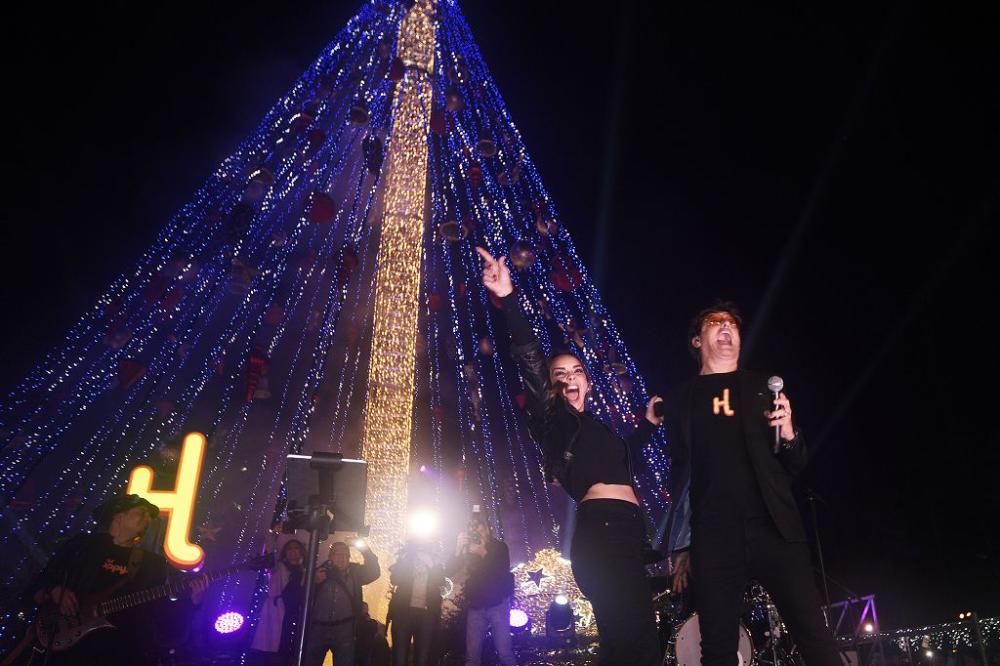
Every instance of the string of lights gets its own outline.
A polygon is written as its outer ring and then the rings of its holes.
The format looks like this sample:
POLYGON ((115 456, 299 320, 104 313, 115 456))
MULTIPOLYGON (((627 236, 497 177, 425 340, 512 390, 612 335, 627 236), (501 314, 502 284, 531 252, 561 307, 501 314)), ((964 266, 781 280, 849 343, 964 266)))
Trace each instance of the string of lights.
MULTIPOLYGON (((205 551, 209 566, 239 562, 260 551, 283 505, 283 457, 290 452, 339 451, 369 459, 373 544, 384 558, 399 544, 412 462, 429 463, 426 478, 442 511, 456 500, 479 504, 499 534, 507 536, 516 559, 534 558, 557 544, 552 492, 543 481, 540 452, 523 426, 520 375, 507 353, 506 329, 482 285, 476 244, 512 258, 520 303, 546 350, 573 347, 595 380, 591 408, 622 434, 633 427, 645 401, 645 385, 591 282, 455 1, 418 2, 421 30, 402 31, 403 3, 367 3, 162 229, 139 260, 108 287, 70 330, 64 341, 38 364, 0 406, 0 503, 11 530, 0 536, 0 579, 16 592, 56 539, 92 526, 87 509, 123 488, 130 469, 146 462, 166 484, 175 468, 178 438, 191 431, 205 432, 208 442, 192 537, 205 551)), ((250 575, 219 582, 209 590, 207 617, 234 610, 254 616, 266 578, 250 575)), ((657 491, 668 470, 661 436, 645 451, 654 473, 640 480, 643 502, 656 513, 665 503, 657 491)), ((10 609, 0 609, 0 641, 9 637, 10 609)))

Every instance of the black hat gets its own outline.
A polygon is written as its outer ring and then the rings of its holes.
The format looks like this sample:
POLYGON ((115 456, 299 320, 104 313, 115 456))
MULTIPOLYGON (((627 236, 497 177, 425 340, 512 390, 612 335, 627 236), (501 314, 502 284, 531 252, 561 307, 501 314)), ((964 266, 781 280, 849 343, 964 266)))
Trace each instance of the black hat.
POLYGON ((145 509, 149 514, 151 519, 157 518, 160 511, 158 507, 136 493, 126 495, 116 495, 110 498, 93 510, 92 515, 101 527, 108 527, 115 515, 126 512, 137 507, 145 509))

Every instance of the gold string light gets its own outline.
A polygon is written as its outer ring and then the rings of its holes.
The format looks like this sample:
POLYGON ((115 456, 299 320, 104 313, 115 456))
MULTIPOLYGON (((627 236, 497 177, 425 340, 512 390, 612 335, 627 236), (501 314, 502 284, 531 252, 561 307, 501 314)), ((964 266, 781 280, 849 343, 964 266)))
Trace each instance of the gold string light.
MULTIPOLYGON (((415 392, 415 361, 428 164, 428 130, 432 98, 431 77, 436 39, 433 0, 418 0, 401 21, 397 52, 407 69, 395 92, 393 102, 393 118, 385 172, 384 211, 381 227, 375 285, 375 307, 362 454, 368 465, 367 522, 370 527, 369 545, 387 568, 405 537, 413 401, 415 392)), ((388 576, 383 575, 377 582, 367 587, 365 594, 373 617, 383 617, 387 609, 388 576)))

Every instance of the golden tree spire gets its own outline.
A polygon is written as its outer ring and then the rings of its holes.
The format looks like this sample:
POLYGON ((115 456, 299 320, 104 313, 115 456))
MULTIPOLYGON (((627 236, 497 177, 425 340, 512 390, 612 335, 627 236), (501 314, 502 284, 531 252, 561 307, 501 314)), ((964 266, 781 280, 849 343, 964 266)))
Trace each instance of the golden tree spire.
MULTIPOLYGON (((370 544, 382 562, 384 573, 405 537, 412 415, 415 390, 415 361, 428 169, 428 130, 432 99, 432 78, 436 34, 433 1, 418 0, 401 22, 397 52, 407 69, 395 92, 386 166, 383 213, 375 285, 375 308, 362 453, 368 463, 367 522, 371 527, 370 544)), ((366 593, 372 616, 382 617, 387 609, 386 595, 388 576, 384 574, 379 582, 370 586, 366 593)))

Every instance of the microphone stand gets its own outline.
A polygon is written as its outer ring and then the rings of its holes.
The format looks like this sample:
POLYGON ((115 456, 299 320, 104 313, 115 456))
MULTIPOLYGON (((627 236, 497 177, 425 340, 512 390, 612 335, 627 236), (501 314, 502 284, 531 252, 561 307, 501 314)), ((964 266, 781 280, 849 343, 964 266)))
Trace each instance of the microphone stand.
POLYGON ((828 614, 828 610, 831 602, 830 598, 826 571, 819 531, 816 507, 816 500, 819 498, 811 487, 806 486, 806 496, 810 506, 816 549, 820 570, 823 587, 824 599, 825 604, 823 608, 823 613, 825 624, 829 630, 830 624, 828 614))
POLYGON ((327 505, 323 504, 310 505, 307 521, 307 526, 310 537, 309 547, 306 559, 303 601, 303 607, 301 615, 301 624, 296 647, 294 663, 298 666, 302 666, 312 603, 315 572, 317 561, 319 543, 328 537, 331 524, 331 517, 327 505))

